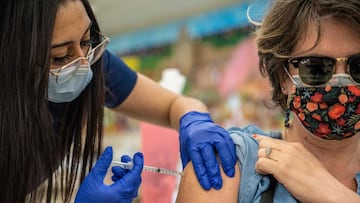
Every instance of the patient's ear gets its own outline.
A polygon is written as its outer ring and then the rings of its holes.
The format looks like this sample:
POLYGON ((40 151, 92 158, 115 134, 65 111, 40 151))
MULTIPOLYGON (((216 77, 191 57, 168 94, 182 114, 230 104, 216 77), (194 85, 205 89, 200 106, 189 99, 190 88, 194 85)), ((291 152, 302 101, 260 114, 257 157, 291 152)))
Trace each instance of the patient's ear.
POLYGON ((210 203, 215 202, 213 203, 223 202, 230 203, 232 202, 237 203, 240 181, 240 173, 239 166, 240 165, 236 164, 235 169, 235 176, 231 178, 226 175, 221 167, 221 174, 223 182, 223 187, 219 190, 211 189, 207 191, 203 189, 198 181, 194 171, 193 166, 190 161, 186 166, 184 170, 184 174, 181 178, 176 203, 202 202, 210 203))

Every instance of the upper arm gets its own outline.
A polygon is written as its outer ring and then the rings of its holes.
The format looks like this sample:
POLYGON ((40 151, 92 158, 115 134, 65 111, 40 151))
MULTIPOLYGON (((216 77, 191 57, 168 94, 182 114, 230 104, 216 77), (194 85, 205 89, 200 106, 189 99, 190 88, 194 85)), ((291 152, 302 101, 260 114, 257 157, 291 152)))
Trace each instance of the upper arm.
POLYGON ((240 187, 240 171, 239 166, 240 165, 236 164, 235 169, 235 176, 231 178, 224 173, 222 169, 220 170, 223 182, 223 186, 220 190, 216 190, 212 188, 207 191, 202 188, 199 183, 196 177, 193 166, 190 161, 184 169, 184 174, 181 178, 178 195, 176 201, 177 203, 200 202, 205 202, 209 203, 214 202, 215 203, 221 202, 232 203, 238 202, 238 195, 240 187))
POLYGON ((145 121, 166 126, 170 126, 169 117, 169 113, 172 103, 179 95, 175 94, 172 92, 162 87, 151 79, 137 72, 137 81, 133 89, 129 95, 123 103, 112 109, 112 110, 123 113, 134 118, 145 121))
POLYGON ((172 102, 179 96, 157 84, 156 82, 145 76, 132 70, 118 57, 106 51, 103 56, 103 65, 105 77, 106 95, 106 106, 115 111, 123 113, 134 118, 162 125, 169 126, 169 113, 172 102))
POLYGON ((204 103, 197 99, 184 96, 173 92, 163 87, 151 79, 137 72, 138 78, 136 84, 132 91, 123 103, 112 110, 124 113, 127 115, 140 120, 176 129, 178 129, 181 116, 190 111, 207 112, 207 108, 204 103))

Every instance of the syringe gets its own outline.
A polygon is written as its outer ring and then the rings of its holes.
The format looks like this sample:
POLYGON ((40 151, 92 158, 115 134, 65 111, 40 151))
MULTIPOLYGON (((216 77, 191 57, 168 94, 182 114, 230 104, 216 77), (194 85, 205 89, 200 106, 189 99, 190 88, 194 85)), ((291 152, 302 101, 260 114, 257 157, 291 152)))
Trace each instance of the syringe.
MULTIPOLYGON (((183 176, 183 173, 179 171, 162 168, 152 166, 148 166, 144 165, 143 168, 144 171, 148 171, 151 172, 164 174, 169 175, 173 175, 177 176, 178 175, 183 176)), ((125 163, 127 162, 114 161, 113 159, 112 164, 113 164, 121 167, 127 169, 132 169, 134 163, 130 162, 125 163)))

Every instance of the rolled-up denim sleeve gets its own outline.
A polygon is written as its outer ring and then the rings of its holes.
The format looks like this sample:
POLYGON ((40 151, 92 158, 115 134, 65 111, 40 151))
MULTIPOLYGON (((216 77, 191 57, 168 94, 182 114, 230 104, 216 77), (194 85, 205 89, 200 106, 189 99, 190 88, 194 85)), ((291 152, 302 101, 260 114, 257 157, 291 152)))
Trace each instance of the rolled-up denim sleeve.
MULTIPOLYGON (((236 154, 239 164, 241 171, 239 198, 238 198, 240 203, 245 203, 252 202, 256 203, 260 202, 261 196, 263 192, 267 190, 270 184, 270 180, 267 176, 257 173, 255 167, 257 159, 258 159, 257 154, 259 148, 258 143, 252 136, 253 134, 257 134, 279 139, 281 138, 281 132, 272 132, 266 133, 256 126, 254 125, 250 125, 243 128, 238 128, 236 127, 228 129, 228 131, 233 140, 236 147, 236 154)), ((296 201, 283 185, 278 184, 275 193, 275 198, 274 202, 288 202, 295 203, 296 201)))

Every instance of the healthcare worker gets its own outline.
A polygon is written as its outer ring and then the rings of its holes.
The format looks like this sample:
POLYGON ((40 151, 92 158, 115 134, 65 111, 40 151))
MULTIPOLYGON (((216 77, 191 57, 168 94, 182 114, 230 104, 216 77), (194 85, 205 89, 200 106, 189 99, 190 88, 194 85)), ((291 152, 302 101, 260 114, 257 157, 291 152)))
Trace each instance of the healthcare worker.
POLYGON ((235 148, 227 132, 213 122, 205 105, 198 100, 178 95, 160 87, 157 83, 142 75, 131 70, 118 58, 105 49, 109 39, 102 34, 89 4, 87 0, 14 0, 0 2, 0 65, 1 69, 0 80, 1 87, 0 96, 0 149, 1 153, 0 172, 1 189, 0 202, 22 202, 27 201, 38 202, 42 197, 48 202, 59 198, 64 202, 69 202, 74 195, 76 202, 131 202, 137 195, 137 191, 141 181, 143 158, 141 153, 137 153, 131 158, 125 155, 122 160, 129 161, 133 158, 134 166, 132 170, 112 167, 114 184, 104 185, 103 178, 113 158, 111 147, 106 148, 101 157, 104 106, 137 119, 173 128, 179 130, 181 154, 183 166, 192 160, 200 184, 206 189, 214 188, 219 189, 222 185, 219 166, 215 154, 219 156, 225 173, 230 176, 234 176, 235 156, 235 148), (79 181, 81 185, 77 191, 79 181), (93 163, 98 160, 94 167, 93 163))

